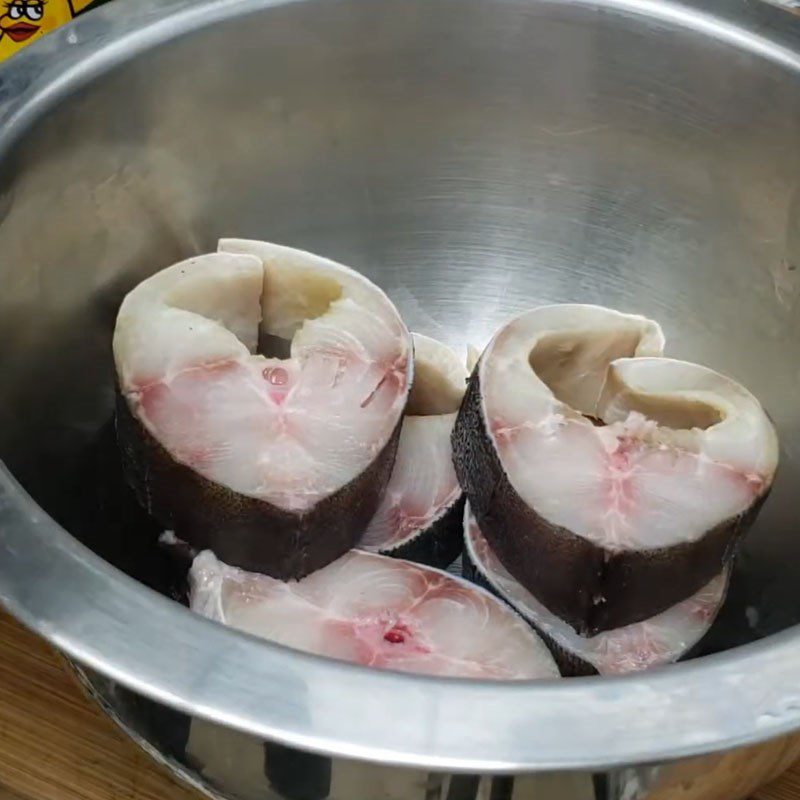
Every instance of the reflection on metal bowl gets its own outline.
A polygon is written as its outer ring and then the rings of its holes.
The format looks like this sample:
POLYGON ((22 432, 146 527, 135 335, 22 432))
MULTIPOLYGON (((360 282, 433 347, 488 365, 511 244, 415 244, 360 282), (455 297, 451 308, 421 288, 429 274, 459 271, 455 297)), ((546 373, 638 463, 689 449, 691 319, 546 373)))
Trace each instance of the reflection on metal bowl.
MULTIPOLYGON (((107 710, 185 774, 226 795, 343 800, 395 798, 643 797, 697 781, 702 760, 657 765, 709 753, 730 777, 732 751, 800 728, 800 653, 796 487, 800 478, 800 375, 796 358, 800 332, 800 21, 777 6, 761 2, 613 0, 199 0, 145 1, 104 7, 32 46, 0 68, 0 524, 0 602, 76 660, 107 710), (593 302, 645 314, 663 323, 674 355, 707 364, 753 388, 776 422, 783 448, 779 479, 735 569, 728 604, 705 644, 709 657, 635 676, 515 685, 457 681, 372 671, 271 646, 193 616, 169 597, 179 592, 172 563, 155 545, 160 531, 139 512, 120 480, 110 424, 114 393, 110 338, 119 301, 141 278, 183 257, 209 249, 220 235, 262 238, 316 251, 358 268, 387 290, 411 328, 456 346, 479 345, 510 315, 542 302, 593 302)), ((771 749, 735 787, 742 792, 783 762, 771 749)))

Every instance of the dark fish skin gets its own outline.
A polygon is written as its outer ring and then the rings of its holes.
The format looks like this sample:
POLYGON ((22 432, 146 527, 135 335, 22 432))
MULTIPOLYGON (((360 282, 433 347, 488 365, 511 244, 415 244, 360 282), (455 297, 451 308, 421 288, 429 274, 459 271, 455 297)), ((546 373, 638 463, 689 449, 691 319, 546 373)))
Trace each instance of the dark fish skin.
MULTIPOLYGON (((573 652, 563 647, 544 631, 538 627, 529 619, 525 617, 531 626, 537 633, 549 649, 563 677, 587 677, 600 675, 599 671, 589 662, 581 658, 573 652)), ((500 599, 511 605, 501 593, 486 578, 470 557, 468 549, 464 547, 462 558, 462 574, 464 578, 491 592, 500 599)), ((693 645, 685 651, 677 661, 685 661, 701 654, 704 636, 693 645)), ((720 609, 725 601, 724 595, 719 604, 720 609)))
MULTIPOLYGON (((562 647, 544 632, 527 620, 547 646, 556 662, 563 677, 585 677, 599 675, 595 667, 562 647)), ((465 547, 462 556, 462 574, 464 578, 494 594, 498 598, 511 605, 494 587, 484 576, 470 557, 465 547)))
POLYGON ((548 522, 522 501, 509 482, 492 443, 482 412, 480 384, 477 365, 470 379, 451 438, 455 471, 483 534, 506 569, 541 602, 585 637, 648 619, 700 590, 733 558, 742 539, 768 495, 767 491, 744 513, 713 527, 699 540, 649 551, 611 551, 548 522))
POLYGON ((394 463, 402 421, 401 417, 388 441, 369 466, 346 485, 304 513, 291 513, 264 501, 240 494, 205 478, 190 468, 176 461, 133 415, 125 398, 117 390, 116 409, 116 430, 125 476, 142 506, 166 528, 174 531, 177 537, 198 550, 210 549, 222 560, 230 565, 283 580, 299 579, 327 565, 354 547, 377 509, 394 463))
POLYGON ((398 558, 441 569, 445 569, 457 559, 463 548, 463 516, 465 499, 463 494, 443 515, 427 528, 419 532, 412 538, 393 548, 382 549, 377 551, 382 555, 398 558))

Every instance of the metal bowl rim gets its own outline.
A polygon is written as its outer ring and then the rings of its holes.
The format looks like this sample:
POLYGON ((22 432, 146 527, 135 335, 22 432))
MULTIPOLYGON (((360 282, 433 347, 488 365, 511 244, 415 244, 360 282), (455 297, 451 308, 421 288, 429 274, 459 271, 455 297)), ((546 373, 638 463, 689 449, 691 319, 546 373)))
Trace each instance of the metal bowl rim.
MULTIPOLYGON (((436 678, 378 671, 303 654, 238 633, 198 617, 119 572, 74 539, 36 504, 0 461, 0 602, 15 616, 79 662, 154 700, 245 732, 320 753, 443 770, 482 772, 599 768, 666 760, 755 743, 800 728, 800 695, 795 678, 800 670, 800 626, 729 652, 655 672, 628 677, 508 684, 436 678)), ((136 4, 118 3, 103 7, 33 45, 0 69, 0 156, 50 106, 87 81, 137 53, 215 21, 296 0, 145 0, 136 4)), ((756 33, 728 0, 679 4, 649 0, 606 0, 605 6, 619 13, 648 15, 668 24, 688 27, 769 60, 800 77, 800 24, 787 22, 786 12, 764 6, 764 26, 756 33)), ((589 0, 541 0, 540 5, 591 5, 589 0)), ((538 0, 510 0, 534 5, 538 0)))

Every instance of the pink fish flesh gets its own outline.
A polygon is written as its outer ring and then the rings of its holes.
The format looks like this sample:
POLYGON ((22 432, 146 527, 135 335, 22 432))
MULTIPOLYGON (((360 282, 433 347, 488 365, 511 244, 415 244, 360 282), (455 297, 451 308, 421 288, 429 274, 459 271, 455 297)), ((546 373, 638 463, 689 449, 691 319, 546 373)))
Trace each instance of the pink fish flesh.
POLYGON ((536 628, 538 632, 568 653, 589 664, 601 675, 625 674, 644 670, 676 661, 688 652, 708 631, 724 601, 730 568, 726 568, 699 591, 684 601, 649 619, 588 637, 581 636, 568 624, 552 613, 517 581, 508 572, 490 548, 467 504, 464 520, 465 553, 485 581, 536 628))
POLYGON ((488 592, 440 571, 400 560, 355 550, 300 581, 285 582, 226 566, 207 550, 197 556, 190 571, 190 605, 195 612, 240 630, 296 649, 372 667, 447 676, 504 680, 517 680, 558 677, 558 669, 544 644, 519 616, 488 592))
MULTIPOLYGON (((409 399, 409 413, 403 420, 396 458, 390 480, 378 510, 368 526, 359 546, 372 552, 393 553, 429 530, 432 536, 438 535, 434 528, 462 497, 452 461, 451 436, 457 413, 466 385, 467 371, 455 354, 441 342, 413 333, 415 381, 409 399)), ((460 536, 460 520, 453 520, 453 532, 457 545, 455 552, 450 547, 451 560, 457 555, 460 536)), ((449 531, 439 531, 440 538, 449 536, 449 531)))
POLYGON ((771 485, 778 458, 776 433, 756 398, 736 382, 705 367, 661 357, 664 341, 659 326, 647 319, 593 306, 566 305, 537 308, 520 316, 496 334, 478 364, 484 418, 503 469, 518 496, 550 524, 565 529, 610 551, 655 549, 698 540, 712 528, 749 510, 771 485))
POLYGON ((461 491, 452 464, 450 437, 455 419, 455 414, 427 417, 407 417, 403 422, 396 459, 390 480, 378 511, 371 521, 359 546, 367 550, 386 552, 401 546, 432 526, 461 498, 461 491))
POLYGON ((313 255, 265 243, 230 240, 221 243, 221 252, 179 263, 143 282, 125 298, 118 317, 114 345, 119 385, 133 414, 174 459, 212 481, 291 512, 303 513, 365 471, 392 436, 405 407, 411 376, 411 339, 396 310, 382 291, 356 272, 313 255), (290 357, 282 360, 255 353, 259 332, 292 340, 290 357))

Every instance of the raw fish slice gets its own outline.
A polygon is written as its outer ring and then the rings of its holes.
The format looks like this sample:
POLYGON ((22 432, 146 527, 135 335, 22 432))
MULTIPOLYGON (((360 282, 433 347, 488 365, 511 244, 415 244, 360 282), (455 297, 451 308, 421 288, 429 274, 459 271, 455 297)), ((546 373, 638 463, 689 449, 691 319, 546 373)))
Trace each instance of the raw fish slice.
POLYGON ((257 259, 251 256, 210 254, 189 259, 155 274, 126 296, 118 315, 114 335, 114 353, 118 385, 123 393, 134 392, 179 373, 182 369, 243 358, 255 350, 261 313, 260 298, 263 282, 263 271, 257 259), (219 299, 219 307, 214 315, 209 312, 210 298, 219 299))
POLYGON ((118 430, 126 471, 143 504, 165 525, 198 549, 209 547, 230 563, 280 577, 299 577, 330 562, 355 544, 378 505, 392 467, 411 380, 411 339, 397 312, 382 291, 353 270, 307 253, 261 242, 223 240, 220 252, 185 261, 150 277, 126 296, 119 313, 113 342, 119 387, 118 430), (288 359, 254 352, 268 337, 290 338, 288 359))
POLYGON ((287 583, 227 566, 207 550, 196 557, 190 572, 190 605, 194 611, 219 622, 293 648, 369 666, 430 674, 500 680, 517 680, 558 677, 559 672, 545 645, 518 615, 486 591, 440 571, 399 560, 355 550, 302 580, 287 583))
POLYGON ((702 366, 661 358, 664 338, 656 322, 598 307, 569 305, 538 308, 515 319, 495 335, 474 370, 453 434, 455 469, 485 536, 505 567, 533 595, 581 633, 591 634, 648 619, 698 591, 720 572, 757 513, 771 486, 778 460, 777 436, 759 402, 738 383, 702 366))
POLYGON ((465 575, 471 571, 476 579, 504 599, 531 623, 551 649, 564 675, 617 675, 646 670, 679 660, 695 647, 711 626, 724 601, 728 583, 729 566, 692 596, 650 619, 588 637, 581 636, 543 605, 506 570, 483 536, 467 504, 464 520, 465 575))
POLYGON ((390 480, 378 510, 368 526, 359 546, 366 550, 411 560, 437 567, 445 567, 458 557, 462 546, 462 494, 452 462, 451 434, 466 385, 467 373, 457 356, 441 342, 413 333, 415 377, 401 431, 397 454, 390 480))
POLYGON ((435 339, 415 332, 412 336, 414 351, 414 384, 408 399, 407 416, 428 416, 445 415, 457 412, 463 399, 469 375, 463 363, 452 349, 435 339))
MULTIPOLYGON (((364 549, 385 554, 405 555, 394 552, 428 531, 460 500, 462 494, 453 470, 450 437, 456 414, 431 417, 408 417, 404 420, 396 459, 391 477, 379 509, 371 521, 359 545, 364 549)), ((458 556, 456 552, 448 563, 458 556)))
POLYGON ((773 478, 778 459, 776 433, 758 400, 745 388, 730 378, 702 366, 674 359, 658 358, 622 359, 612 362, 598 405, 598 415, 609 425, 628 422, 632 418, 653 420, 656 424, 647 425, 636 434, 651 445, 666 445, 693 453, 710 462, 722 464, 754 481, 773 478))
POLYGON ((546 435, 535 429, 523 428, 514 436, 513 446, 501 445, 510 474, 520 475, 519 495, 544 518, 610 551, 649 550, 670 546, 679 541, 695 541, 721 521, 735 516, 754 502, 756 493, 746 474, 678 448, 654 446, 638 439, 643 418, 630 417, 626 422, 599 429, 575 420, 561 422, 557 435, 546 435))

